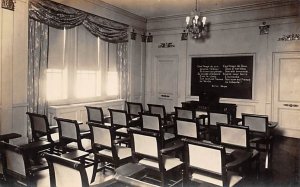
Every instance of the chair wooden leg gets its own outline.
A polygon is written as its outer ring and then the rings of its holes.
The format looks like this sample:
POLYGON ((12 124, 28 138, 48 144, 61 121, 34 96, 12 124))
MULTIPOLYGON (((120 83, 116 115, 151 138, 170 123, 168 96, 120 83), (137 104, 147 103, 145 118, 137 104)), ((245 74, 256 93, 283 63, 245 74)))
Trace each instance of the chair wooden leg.
POLYGON ((95 180, 96 175, 98 167, 98 160, 99 159, 95 158, 93 169, 93 174, 92 175, 91 182, 92 184, 95 180))

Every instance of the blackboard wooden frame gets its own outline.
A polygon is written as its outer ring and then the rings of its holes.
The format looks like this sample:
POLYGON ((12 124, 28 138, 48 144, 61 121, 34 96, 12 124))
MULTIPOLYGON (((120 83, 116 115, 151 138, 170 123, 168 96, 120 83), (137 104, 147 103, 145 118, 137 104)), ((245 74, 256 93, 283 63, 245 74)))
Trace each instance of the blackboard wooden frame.
POLYGON ((252 65, 251 69, 252 69, 250 73, 251 73, 251 83, 248 85, 250 89, 250 93, 248 96, 244 97, 237 96, 233 97, 223 96, 221 93, 220 97, 222 98, 237 99, 241 99, 246 100, 244 99, 250 100, 254 100, 255 97, 254 92, 255 94, 255 89, 254 85, 255 81, 255 71, 256 57, 255 53, 239 53, 235 54, 225 54, 205 55, 190 55, 189 58, 187 65, 187 80, 186 85, 187 83, 186 90, 186 94, 187 98, 193 99, 194 98, 196 99, 197 94, 191 92, 192 80, 192 62, 193 58, 219 58, 241 57, 245 57, 245 56, 250 58, 251 56, 252 60, 251 65, 252 65))

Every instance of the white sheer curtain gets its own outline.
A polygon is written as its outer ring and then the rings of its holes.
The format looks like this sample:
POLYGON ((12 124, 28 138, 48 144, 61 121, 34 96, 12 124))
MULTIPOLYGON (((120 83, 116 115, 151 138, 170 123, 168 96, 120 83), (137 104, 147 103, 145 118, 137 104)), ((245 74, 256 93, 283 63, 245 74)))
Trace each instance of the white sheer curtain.
POLYGON ((61 30, 50 28, 49 53, 49 63, 47 73, 47 98, 53 103, 60 101, 64 103, 85 102, 82 100, 95 101, 122 98, 127 98, 120 96, 125 87, 119 84, 125 83, 126 86, 128 81, 120 81, 121 78, 126 77, 127 69, 127 55, 122 54, 127 52, 127 45, 122 44, 123 47, 118 47, 118 44, 108 43, 94 36, 83 27, 80 26, 73 29, 61 30))

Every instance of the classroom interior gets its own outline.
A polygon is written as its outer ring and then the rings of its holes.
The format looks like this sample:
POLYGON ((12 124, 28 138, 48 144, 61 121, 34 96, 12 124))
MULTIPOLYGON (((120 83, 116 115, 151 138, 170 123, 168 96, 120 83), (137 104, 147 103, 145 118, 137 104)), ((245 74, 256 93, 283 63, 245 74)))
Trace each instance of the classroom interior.
MULTIPOLYGON (((9 180, 14 173, 8 172, 6 149, 31 150, 31 143, 35 143, 37 155, 29 154, 30 162, 64 162, 58 158, 67 158, 80 165, 74 168, 79 179, 62 184, 66 186, 78 185, 87 186, 168 186, 174 183, 175 186, 205 185, 212 183, 217 186, 231 186, 230 180, 221 173, 236 173, 243 178, 236 186, 298 186, 299 182, 300 92, 300 0, 212 0, 184 1, 173 0, 159 1, 82 0, 1 0, 0 17, 0 132, 1 146, 0 185, 55 186, 50 179, 51 163, 41 170, 48 176, 39 183, 39 179, 18 175, 17 179, 9 180), (140 175, 146 175, 144 165, 150 164, 137 161, 145 154, 132 156, 133 160, 115 163, 103 172, 104 161, 109 162, 100 156, 97 165, 95 155, 91 156, 93 152, 97 123, 90 121, 94 114, 88 109, 101 109, 100 122, 119 145, 134 155, 138 147, 147 146, 151 158, 156 151, 159 157, 172 148, 178 149, 170 155, 179 162, 169 176, 159 161, 158 174, 150 167, 150 177, 142 180, 140 175), (61 138, 61 125, 72 122, 79 138, 89 140, 90 150, 77 145, 76 149, 68 149, 46 138, 43 142, 34 134, 32 113, 47 116, 47 133, 42 135, 50 136, 50 131, 61 138), (192 158, 186 159, 193 153, 185 154, 196 145, 220 151, 223 166, 212 175, 220 182, 205 181, 205 177, 186 173, 195 171, 198 166, 190 167, 192 158), (240 132, 245 131, 246 135, 234 134, 229 137, 245 137, 246 154, 237 152, 237 159, 247 156, 239 166, 229 167, 227 145, 236 141, 222 144, 221 129, 227 127, 240 132), (264 150, 257 146, 260 142, 251 142, 256 134, 246 125, 248 117, 257 117, 266 121, 264 138, 268 137, 267 142, 262 142, 264 150), (180 119, 185 123, 195 124, 195 137, 190 139, 179 133, 180 119), (117 132, 123 127, 112 121, 114 112, 120 116, 126 114, 126 123, 133 127, 125 132, 117 132), (202 30, 199 36, 192 33, 192 19, 194 15, 193 9, 197 9, 202 30), (151 140, 143 145, 137 145, 136 139, 143 136, 158 137, 157 150, 151 146, 151 140), (157 117, 158 128, 147 132, 146 121, 157 117), (193 119, 181 119, 179 112, 184 109, 189 110, 193 119), (174 141, 167 142, 160 137, 162 132, 174 135, 174 141), (130 116, 129 103, 135 104, 140 109, 130 116), (150 109, 152 104, 154 108, 160 105, 166 110, 158 117, 156 109, 150 109), (82 150, 75 156, 70 153, 75 150, 82 150), (134 181, 129 174, 130 170, 134 170, 134 181), (212 128, 208 127, 213 120, 217 123, 212 128), (91 182, 96 169, 102 170, 95 173, 95 182, 91 182), (216 119, 210 118, 214 113, 218 113, 216 119), (226 121, 221 120, 221 114, 225 114, 226 121), (89 165, 81 172, 81 165, 89 165), (87 172, 87 184, 83 183, 85 176, 87 172)), ((235 160, 235 154, 231 154, 229 161, 235 160)), ((26 161, 23 170, 28 166, 26 161)), ((208 169, 203 170, 206 175, 208 169)))

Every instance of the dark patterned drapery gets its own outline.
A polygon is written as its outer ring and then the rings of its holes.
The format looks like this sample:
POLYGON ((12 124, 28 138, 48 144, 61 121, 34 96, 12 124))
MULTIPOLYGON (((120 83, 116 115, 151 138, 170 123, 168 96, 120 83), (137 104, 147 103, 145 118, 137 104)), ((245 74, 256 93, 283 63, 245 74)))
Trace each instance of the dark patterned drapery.
MULTIPOLYGON (((49 29, 48 25, 42 23, 31 19, 29 22, 29 40, 28 47, 29 51, 28 68, 28 86, 27 90, 28 110, 29 112, 33 112, 41 114, 47 114, 47 109, 48 104, 46 100, 46 73, 48 58, 48 49, 49 33, 49 29)), ((28 123, 28 136, 31 140, 31 132, 30 123, 28 123)))
POLYGON ((105 41, 112 43, 122 43, 128 41, 128 25, 117 22, 104 18, 87 13, 83 11, 72 8, 58 3, 47 0, 31 0, 29 8, 29 16, 30 18, 56 28, 61 29, 65 28, 67 29, 75 27, 82 24, 84 25, 86 29, 90 31, 95 36, 100 38, 105 41))
POLYGON ((129 88, 129 84, 128 65, 128 47, 127 43, 121 43, 117 44, 117 68, 119 76, 120 83, 119 87, 120 91, 120 98, 122 99, 129 100, 130 98, 129 88))

